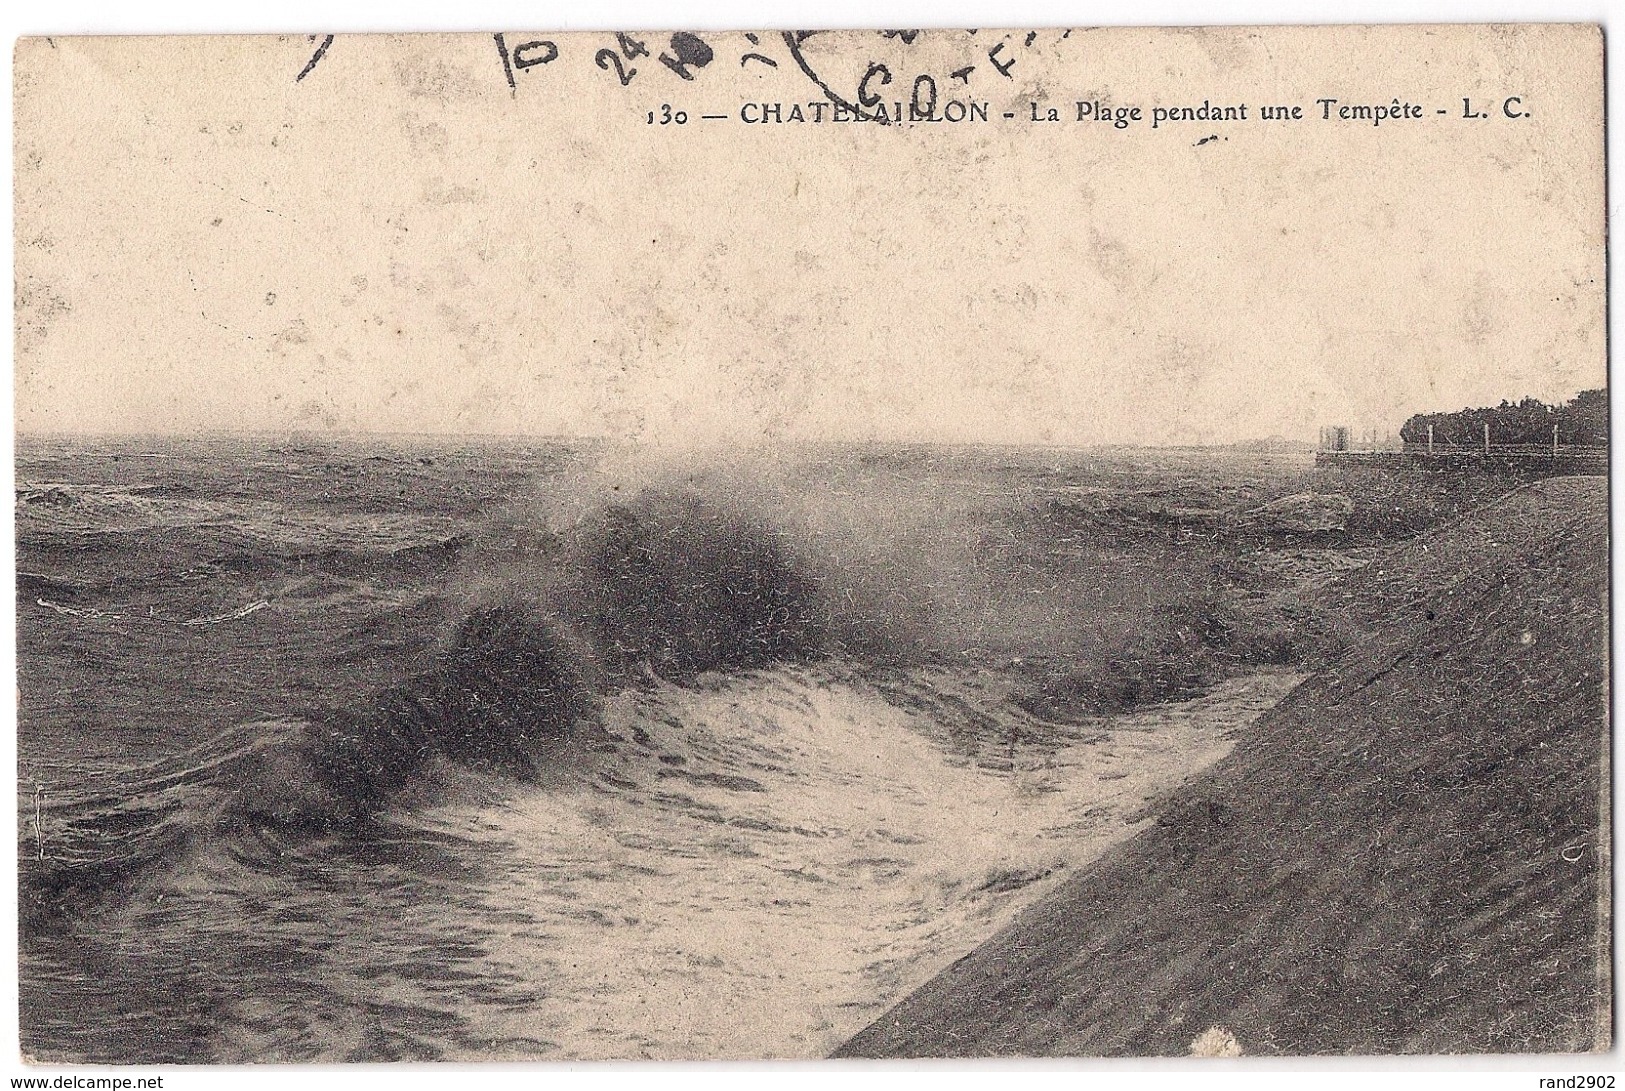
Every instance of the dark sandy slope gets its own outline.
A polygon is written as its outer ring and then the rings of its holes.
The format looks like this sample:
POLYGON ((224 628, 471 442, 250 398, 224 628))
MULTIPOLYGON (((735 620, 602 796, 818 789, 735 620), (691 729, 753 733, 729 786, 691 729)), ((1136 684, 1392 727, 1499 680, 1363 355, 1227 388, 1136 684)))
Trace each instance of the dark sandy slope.
POLYGON ((1171 797, 1155 825, 1041 902, 976 951, 948 968, 842 1047, 841 1056, 1182 1054, 1211 1025, 1227 1028, 1247 1053, 1583 1051, 1608 1043, 1607 837, 1605 833, 1607 589, 1606 481, 1575 478, 1535 484, 1389 553, 1329 592, 1328 603, 1371 635, 1258 722, 1221 764, 1171 797))

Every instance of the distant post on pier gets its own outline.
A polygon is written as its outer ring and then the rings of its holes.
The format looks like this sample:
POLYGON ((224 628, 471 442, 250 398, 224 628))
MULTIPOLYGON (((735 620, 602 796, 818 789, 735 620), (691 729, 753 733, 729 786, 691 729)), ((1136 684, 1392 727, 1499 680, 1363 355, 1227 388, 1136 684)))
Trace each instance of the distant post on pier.
POLYGON ((1554 457, 1558 452, 1558 442, 1559 426, 1554 423, 1553 430, 1553 439, 1552 444, 1554 457))
POLYGON ((1484 445, 1485 453, 1488 454, 1491 448, 1490 437, 1490 426, 1487 421, 1484 425, 1484 445))
POLYGON ((1428 423, 1427 428, 1427 449, 1430 456, 1434 453, 1434 425, 1428 423))

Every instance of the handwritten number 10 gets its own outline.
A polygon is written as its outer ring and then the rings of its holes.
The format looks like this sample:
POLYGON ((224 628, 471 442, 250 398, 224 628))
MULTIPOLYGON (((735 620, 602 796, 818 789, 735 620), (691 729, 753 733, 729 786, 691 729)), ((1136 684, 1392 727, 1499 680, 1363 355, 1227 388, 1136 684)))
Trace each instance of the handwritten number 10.
POLYGON ((680 110, 674 111, 670 104, 662 104, 659 111, 648 111, 647 116, 647 124, 652 124, 668 125, 673 124, 682 125, 687 123, 688 119, 687 112, 680 110))

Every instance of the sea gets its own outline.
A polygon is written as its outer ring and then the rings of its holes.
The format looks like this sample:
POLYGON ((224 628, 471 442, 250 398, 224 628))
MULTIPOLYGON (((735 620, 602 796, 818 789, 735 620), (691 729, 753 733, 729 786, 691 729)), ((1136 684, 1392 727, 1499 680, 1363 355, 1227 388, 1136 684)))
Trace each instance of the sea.
POLYGON ((1214 533, 1223 513, 1266 502, 1308 469, 1304 454, 818 446, 731 455, 628 451, 589 441, 302 436, 19 438, 16 455, 21 1047, 34 1060, 114 1063, 821 1057, 1057 884, 1153 820, 1156 800, 1227 753, 1239 733, 1303 679, 1290 664, 1232 670, 1154 700, 1058 717, 1022 697, 1040 679, 1107 656, 1131 636, 1238 593, 1236 555, 1214 533))

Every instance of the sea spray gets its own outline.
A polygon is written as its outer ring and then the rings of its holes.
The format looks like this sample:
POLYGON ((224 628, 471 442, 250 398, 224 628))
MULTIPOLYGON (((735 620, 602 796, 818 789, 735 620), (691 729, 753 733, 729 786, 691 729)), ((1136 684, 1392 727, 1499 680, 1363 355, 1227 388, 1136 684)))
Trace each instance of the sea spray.
POLYGON ((705 671, 749 668, 822 655, 826 647, 816 605, 816 588, 772 530, 735 512, 717 509, 695 495, 651 491, 607 507, 558 534, 532 562, 502 581, 488 579, 423 672, 377 695, 365 712, 337 712, 314 717, 293 745, 258 750, 236 770, 232 814, 282 825, 322 827, 355 822, 383 805, 433 760, 522 781, 536 780, 548 752, 597 719, 599 703, 608 692, 651 674, 682 683, 705 671))
POLYGON ((436 598, 444 610, 439 639, 402 676, 361 699, 223 727, 206 773, 175 796, 178 812, 152 828, 164 835, 146 851, 133 818, 119 859, 94 847, 106 840, 90 811, 60 831, 51 856, 25 877, 35 892, 119 890, 149 861, 174 861, 193 842, 271 826, 295 837, 364 831, 394 800, 431 801, 478 775, 534 782, 610 740, 590 737, 606 696, 656 680, 685 685, 703 675, 834 657, 863 672, 938 666, 1008 671, 1045 697, 1034 710, 1061 717, 1081 699, 1067 685, 1081 664, 1111 664, 1124 643, 1188 628, 1182 619, 1210 586, 1213 558, 1204 550, 1059 536, 1033 498, 930 448, 896 451, 810 451, 798 458, 715 460, 701 467, 652 459, 613 458, 548 479, 546 494, 516 497, 466 537, 436 598), (1159 580, 1145 580, 1145 550, 1155 549, 1159 580))
MULTIPOLYGON (((257 750, 237 776, 231 813, 284 826, 350 825, 379 809, 432 764, 533 782, 570 739, 596 723, 600 701, 618 689, 654 678, 685 685, 706 672, 728 672, 836 656, 871 668, 978 663, 1025 669, 1055 697, 1050 671, 1075 672, 1079 663, 1103 664, 1111 678, 1086 680, 1089 691, 1115 692, 1121 647, 1155 646, 1155 667, 1183 668, 1192 646, 1200 656, 1212 639, 1193 624, 1212 566, 1205 555, 1188 559, 1189 584, 1146 588, 1134 571, 1104 571, 1094 553, 1035 550, 1020 497, 971 493, 945 484, 925 489, 886 466, 851 461, 744 466, 734 460, 683 472, 656 462, 617 461, 551 482, 549 493, 492 518, 462 557, 447 593, 458 606, 429 667, 354 711, 314 714, 296 744, 257 750)), ((1182 683, 1132 688, 1160 700, 1201 686, 1182 683)), ((1183 564, 1165 557, 1164 573, 1179 574, 1183 564)))
POLYGON ((23 866, 24 903, 39 920, 50 919, 67 898, 88 903, 126 892, 148 875, 179 863, 200 845, 271 827, 297 837, 364 831, 373 816, 410 788, 415 799, 436 798, 433 780, 468 772, 533 783, 569 756, 576 737, 596 725, 601 701, 616 689, 657 677, 683 684, 702 672, 752 668, 820 657, 829 649, 816 582, 780 534, 736 505, 714 503, 690 489, 649 488, 559 524, 542 524, 523 563, 464 567, 465 586, 440 639, 422 668, 351 708, 330 708, 226 726, 180 777, 164 769, 130 771, 127 783, 79 806, 51 808, 51 853, 23 866), (144 802, 144 810, 117 803, 120 795, 144 802), (107 822, 116 822, 120 837, 109 840, 107 822))

